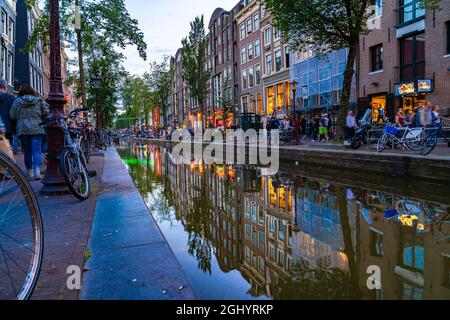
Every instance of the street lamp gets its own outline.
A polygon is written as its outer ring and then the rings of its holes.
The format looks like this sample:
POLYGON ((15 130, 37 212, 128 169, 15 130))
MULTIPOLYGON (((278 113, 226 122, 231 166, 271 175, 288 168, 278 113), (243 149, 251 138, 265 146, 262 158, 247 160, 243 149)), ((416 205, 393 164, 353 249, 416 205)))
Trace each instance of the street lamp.
POLYGON ((42 182, 44 186, 40 192, 51 195, 64 194, 68 191, 63 178, 59 171, 59 163, 58 156, 60 151, 64 145, 64 133, 58 125, 58 121, 64 119, 64 108, 66 101, 63 89, 63 83, 61 71, 62 67, 61 60, 60 16, 59 4, 59 0, 50 0, 50 31, 50 89, 47 101, 50 109, 48 132, 48 146, 47 167, 45 177, 42 182))
POLYGON ((96 127, 97 129, 102 127, 103 125, 103 121, 100 120, 100 90, 102 87, 102 78, 98 75, 95 77, 94 77, 91 79, 93 87, 96 91, 96 127))
POLYGON ((293 104, 294 114, 297 114, 298 115, 296 111, 296 95, 298 82, 294 80, 291 83, 292 90, 293 94, 293 104))

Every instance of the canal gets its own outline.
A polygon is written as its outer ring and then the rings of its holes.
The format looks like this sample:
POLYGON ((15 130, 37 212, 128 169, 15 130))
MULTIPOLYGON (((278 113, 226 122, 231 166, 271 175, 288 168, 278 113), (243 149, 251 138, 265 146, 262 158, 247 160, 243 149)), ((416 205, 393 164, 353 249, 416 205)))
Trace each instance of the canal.
POLYGON ((174 165, 165 148, 145 144, 118 147, 118 151, 153 216, 189 279, 193 288, 200 299, 387 299, 391 300, 434 299, 450 299, 450 195, 447 184, 374 178, 338 179, 343 173, 314 169, 287 169, 274 175, 263 168, 243 166, 174 165))

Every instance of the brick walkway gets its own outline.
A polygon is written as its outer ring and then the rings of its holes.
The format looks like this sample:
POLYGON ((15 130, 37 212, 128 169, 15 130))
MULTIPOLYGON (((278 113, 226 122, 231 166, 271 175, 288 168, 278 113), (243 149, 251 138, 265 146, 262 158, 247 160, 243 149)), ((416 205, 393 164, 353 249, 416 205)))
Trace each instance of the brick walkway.
MULTIPOLYGON (((34 300, 74 300, 79 298, 79 291, 72 291, 68 290, 66 282, 69 275, 65 273, 70 265, 76 265, 83 268, 84 262, 84 254, 86 250, 89 238, 96 201, 100 188, 100 177, 103 171, 104 159, 103 155, 99 154, 91 158, 90 169, 97 171, 97 177, 91 178, 92 188, 91 197, 83 203, 71 195, 56 197, 45 197, 38 194, 38 198, 43 218, 44 228, 44 260, 39 280, 32 298, 34 300)), ((37 193, 42 187, 41 182, 33 182, 32 185, 37 193)), ((23 157, 19 154, 17 157, 17 163, 23 167, 23 157)))

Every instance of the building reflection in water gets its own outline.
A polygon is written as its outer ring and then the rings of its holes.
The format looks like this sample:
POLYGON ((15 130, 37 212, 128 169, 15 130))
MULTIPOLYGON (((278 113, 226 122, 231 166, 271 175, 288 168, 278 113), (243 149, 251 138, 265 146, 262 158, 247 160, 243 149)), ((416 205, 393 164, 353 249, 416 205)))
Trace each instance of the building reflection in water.
POLYGON ((281 299, 450 299, 450 215, 448 206, 417 199, 410 199, 373 190, 363 190, 287 173, 274 175, 263 168, 240 166, 220 166, 202 165, 176 166, 170 160, 169 154, 163 149, 145 145, 138 145, 132 148, 119 150, 141 193, 147 198, 155 188, 160 188, 162 197, 150 199, 153 207, 158 206, 158 219, 164 219, 164 212, 174 211, 177 221, 181 222, 189 238, 186 250, 197 260, 199 269, 206 273, 211 273, 211 259, 215 257, 223 273, 238 270, 249 284, 251 296, 281 299), (367 288, 368 266, 380 266, 382 289, 372 291, 367 288))

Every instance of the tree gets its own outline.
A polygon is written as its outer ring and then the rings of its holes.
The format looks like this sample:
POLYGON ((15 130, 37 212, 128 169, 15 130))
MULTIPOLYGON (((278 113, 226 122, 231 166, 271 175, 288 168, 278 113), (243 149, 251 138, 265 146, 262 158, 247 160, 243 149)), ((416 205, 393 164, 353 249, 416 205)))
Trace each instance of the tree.
POLYGON ((210 77, 211 72, 207 68, 205 62, 208 43, 208 39, 205 32, 204 21, 204 16, 196 17, 191 24, 191 30, 188 37, 182 40, 182 51, 183 77, 187 84, 191 97, 198 103, 203 117, 203 123, 205 123, 206 115, 205 109, 207 96, 207 83, 210 77))
MULTIPOLYGON (((86 84, 85 78, 101 75, 103 87, 100 94, 102 103, 101 112, 104 124, 111 123, 115 115, 117 102, 120 97, 120 86, 126 74, 123 67, 124 57, 120 51, 131 45, 136 47, 141 58, 146 60, 147 56, 146 52, 147 46, 143 34, 138 27, 138 21, 132 18, 126 8, 124 0, 62 0, 61 11, 61 20, 68 23, 62 23, 62 41, 71 44, 73 49, 77 49, 79 55, 78 88, 78 97, 84 97, 86 84), (80 20, 80 31, 75 31, 73 27, 73 17, 74 13, 72 9, 79 4, 80 20)), ((48 48, 49 30, 49 13, 48 6, 49 0, 46 0, 43 14, 37 23, 23 51, 32 52, 37 41, 41 41, 46 49, 48 48)), ((89 105, 93 105, 96 92, 91 87, 86 90, 90 95, 87 100, 89 105)), ((35 5, 37 0, 26 0, 29 6, 35 5)))
MULTIPOLYGON (((341 105, 338 116, 338 139, 341 143, 344 138, 344 131, 351 92, 352 81, 355 71, 355 63, 358 52, 360 35, 369 33, 367 22, 371 13, 368 7, 374 2, 371 0, 263 0, 268 11, 272 13, 275 24, 281 31, 284 37, 293 49, 313 47, 320 53, 344 48, 348 48, 348 56, 344 76, 343 88, 341 96, 341 105)), ((439 8, 440 0, 421 0, 421 6, 430 9, 439 8)))
POLYGON ((170 57, 164 57, 163 61, 160 63, 155 62, 151 63, 149 73, 144 74, 144 78, 151 91, 153 92, 156 98, 156 104, 160 109, 161 113, 164 117, 164 124, 167 125, 167 121, 168 99, 171 93, 172 73, 170 69, 169 61, 170 57))
POLYGON ((149 121, 149 117, 151 113, 155 108, 158 104, 157 100, 157 96, 150 88, 144 77, 133 75, 135 76, 128 76, 124 82, 121 91, 123 105, 125 109, 127 116, 132 117, 139 119, 144 118, 145 125, 148 125, 149 121))

